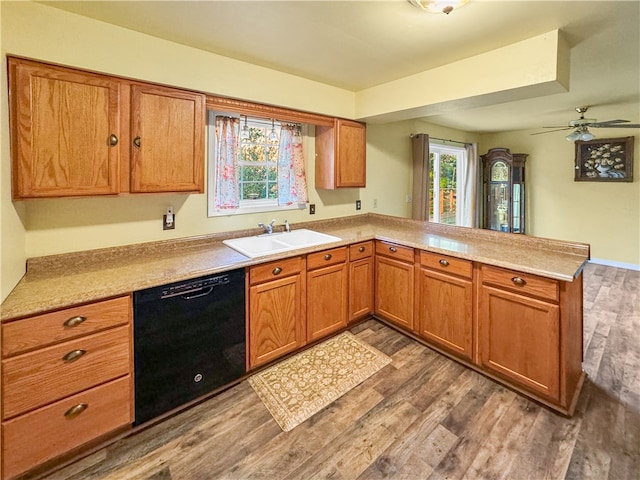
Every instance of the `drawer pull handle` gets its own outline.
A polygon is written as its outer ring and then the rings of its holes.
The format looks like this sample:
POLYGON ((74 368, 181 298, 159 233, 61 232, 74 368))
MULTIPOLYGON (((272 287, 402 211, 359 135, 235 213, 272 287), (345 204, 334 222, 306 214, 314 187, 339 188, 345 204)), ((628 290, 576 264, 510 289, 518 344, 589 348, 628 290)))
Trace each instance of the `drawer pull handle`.
POLYGON ((277 275, 281 273, 282 272, 282 268, 280 267, 276 267, 272 270, 272 274, 275 275, 277 275))
POLYGON ((83 323, 87 318, 84 316, 75 316, 66 320, 63 324, 64 327, 75 327, 83 323))
POLYGON ((364 246, 360 246, 358 249, 359 252, 361 253, 365 251, 365 247, 364 246))
POLYGON ((69 352, 62 357, 62 361, 69 363, 75 361, 81 357, 86 353, 86 350, 77 349, 79 350, 74 350, 69 352))
POLYGON ((393 253, 397 252, 397 248, 392 246, 393 247, 389 247, 389 251, 393 253))
POLYGON ((519 277, 514 277, 511 279, 514 284, 520 286, 524 286, 526 285, 526 281, 523 278, 519 277))
POLYGON ((443 259, 441 259, 440 261, 439 259, 439 264, 443 266, 444 267, 445 267, 449 266, 449 262, 447 260, 443 259))
POLYGON ((84 403, 80 403, 72 407, 65 412, 64 415, 68 420, 70 420, 78 416, 84 411, 88 408, 88 404, 84 403))
POLYGON ((329 260, 333 257, 332 256, 331 254, 325 254, 324 257, 324 259, 328 261, 329 260))

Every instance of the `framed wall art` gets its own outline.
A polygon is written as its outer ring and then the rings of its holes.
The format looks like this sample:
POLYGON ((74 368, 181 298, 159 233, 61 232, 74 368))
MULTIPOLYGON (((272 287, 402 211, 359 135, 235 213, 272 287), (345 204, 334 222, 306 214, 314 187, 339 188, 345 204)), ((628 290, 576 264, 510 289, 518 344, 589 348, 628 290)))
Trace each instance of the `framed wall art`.
POLYGON ((575 181, 633 182, 633 164, 634 136, 620 138, 600 139, 585 141, 575 141, 576 156, 575 161, 575 181))

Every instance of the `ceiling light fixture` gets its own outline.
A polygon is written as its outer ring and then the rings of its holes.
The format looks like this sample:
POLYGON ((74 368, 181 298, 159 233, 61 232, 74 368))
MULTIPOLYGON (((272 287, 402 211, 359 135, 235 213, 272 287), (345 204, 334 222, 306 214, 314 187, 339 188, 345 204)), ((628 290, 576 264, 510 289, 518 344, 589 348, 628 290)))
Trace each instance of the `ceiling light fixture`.
POLYGON ((597 137, 588 130, 587 126, 580 126, 575 130, 565 137, 566 140, 574 142, 578 140, 585 141, 592 140, 597 137))
POLYGON ((470 0, 408 0, 409 3, 426 11, 432 13, 444 13, 448 15, 455 9, 459 8, 468 2, 470 0))

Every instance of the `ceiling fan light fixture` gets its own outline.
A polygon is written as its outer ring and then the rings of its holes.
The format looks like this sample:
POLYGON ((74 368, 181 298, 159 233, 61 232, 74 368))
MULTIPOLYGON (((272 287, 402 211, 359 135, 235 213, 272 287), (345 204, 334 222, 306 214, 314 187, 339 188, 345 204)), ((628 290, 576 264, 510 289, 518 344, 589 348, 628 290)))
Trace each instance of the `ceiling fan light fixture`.
POLYGON ((595 137, 596 139, 595 135, 590 132, 585 128, 584 133, 583 131, 580 135, 580 140, 585 141, 589 141, 594 139, 595 137))
POLYGON ((575 130, 566 136, 566 140, 574 142, 578 140, 585 141, 593 140, 596 136, 590 132, 586 126, 584 126, 575 130))
POLYGON ((446 15, 450 14, 453 10, 461 7, 470 0, 408 0, 409 3, 430 13, 445 13, 446 15))

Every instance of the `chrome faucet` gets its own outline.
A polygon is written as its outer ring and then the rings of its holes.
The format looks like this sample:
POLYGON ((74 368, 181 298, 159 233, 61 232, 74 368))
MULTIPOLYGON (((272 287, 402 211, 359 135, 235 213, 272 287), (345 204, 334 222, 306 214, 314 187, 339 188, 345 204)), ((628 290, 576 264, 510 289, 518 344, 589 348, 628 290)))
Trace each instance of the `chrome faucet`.
POLYGON ((287 232, 291 232, 291 228, 289 224, 288 220, 285 219, 284 222, 284 231, 287 232))
POLYGON ((273 232, 273 226, 276 220, 275 219, 271 219, 273 220, 268 224, 260 223, 257 226, 265 229, 266 234, 272 234, 273 232))

